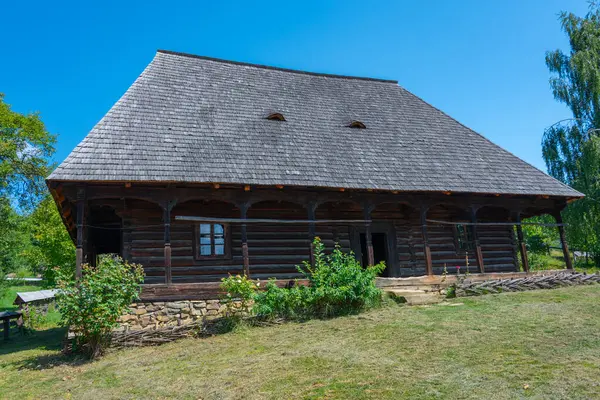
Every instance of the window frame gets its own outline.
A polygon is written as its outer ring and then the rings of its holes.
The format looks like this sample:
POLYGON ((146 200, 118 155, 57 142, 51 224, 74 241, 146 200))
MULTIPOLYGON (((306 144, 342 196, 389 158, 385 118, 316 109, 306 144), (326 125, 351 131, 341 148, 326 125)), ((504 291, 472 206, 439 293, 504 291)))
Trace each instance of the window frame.
POLYGON ((472 226, 465 224, 459 223, 454 225, 453 224, 453 229, 454 243, 456 254, 462 254, 466 252, 471 252, 475 249, 474 242, 474 238, 472 226))
POLYGON ((206 222, 202 223, 200 222, 193 225, 194 235, 194 243, 193 247, 194 257, 196 261, 231 259, 231 237, 229 224, 216 222, 206 222), (200 230, 202 225, 210 225, 211 251, 211 255, 201 255, 200 252, 201 248, 200 241, 201 235, 200 230), (215 225, 223 225, 224 246, 224 250, 223 254, 214 254, 215 249, 214 228, 215 225))

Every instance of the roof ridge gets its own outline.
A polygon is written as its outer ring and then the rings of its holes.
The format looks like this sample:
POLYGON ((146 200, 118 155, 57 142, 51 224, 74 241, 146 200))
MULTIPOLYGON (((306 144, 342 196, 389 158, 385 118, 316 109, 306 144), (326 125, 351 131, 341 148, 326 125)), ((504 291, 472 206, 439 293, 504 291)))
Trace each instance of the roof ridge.
POLYGON ((201 59, 211 61, 259 68, 285 72, 295 73, 316 76, 346 79, 350 79, 390 83, 398 84, 398 80, 392 80, 377 78, 352 76, 332 74, 298 70, 288 68, 269 66, 267 65, 236 61, 198 55, 161 49, 157 49, 157 53, 161 53, 166 54, 201 59))

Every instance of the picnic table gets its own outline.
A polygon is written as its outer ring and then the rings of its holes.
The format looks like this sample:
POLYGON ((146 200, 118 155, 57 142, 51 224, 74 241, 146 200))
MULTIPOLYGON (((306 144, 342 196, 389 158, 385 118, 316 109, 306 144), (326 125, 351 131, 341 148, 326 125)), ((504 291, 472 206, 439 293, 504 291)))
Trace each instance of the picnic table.
POLYGON ((20 312, 7 311, 3 312, 0 312, 0 319, 3 323, 3 333, 4 339, 5 341, 9 339, 10 320, 13 319, 17 319, 21 317, 22 313, 20 312))

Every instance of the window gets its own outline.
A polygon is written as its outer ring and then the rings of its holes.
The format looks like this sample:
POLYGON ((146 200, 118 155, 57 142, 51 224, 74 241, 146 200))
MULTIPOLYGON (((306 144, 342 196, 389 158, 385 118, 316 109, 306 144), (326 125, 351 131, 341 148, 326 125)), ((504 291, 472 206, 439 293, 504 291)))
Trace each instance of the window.
POLYGON ((196 259, 215 258, 225 258, 229 257, 228 226, 224 224, 214 223, 201 223, 196 226, 196 259))
POLYGON ((468 225, 458 224, 454 226, 454 234, 455 248, 457 253, 473 250, 473 239, 472 230, 468 225))

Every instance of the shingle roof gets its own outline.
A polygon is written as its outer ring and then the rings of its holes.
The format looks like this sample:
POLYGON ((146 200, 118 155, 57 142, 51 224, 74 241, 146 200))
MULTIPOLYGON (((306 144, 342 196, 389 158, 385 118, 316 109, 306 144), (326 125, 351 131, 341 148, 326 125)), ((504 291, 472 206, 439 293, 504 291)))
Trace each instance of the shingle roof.
POLYGON ((433 191, 580 196, 577 192, 516 157, 399 86, 395 81, 348 77, 302 72, 213 59, 159 50, 153 60, 128 90, 48 179, 58 181, 207 182, 264 185, 288 185, 408 191, 433 191), (287 121, 272 121, 264 118, 272 112, 282 113, 287 121), (347 125, 354 120, 363 122, 367 129, 353 129, 347 125))

